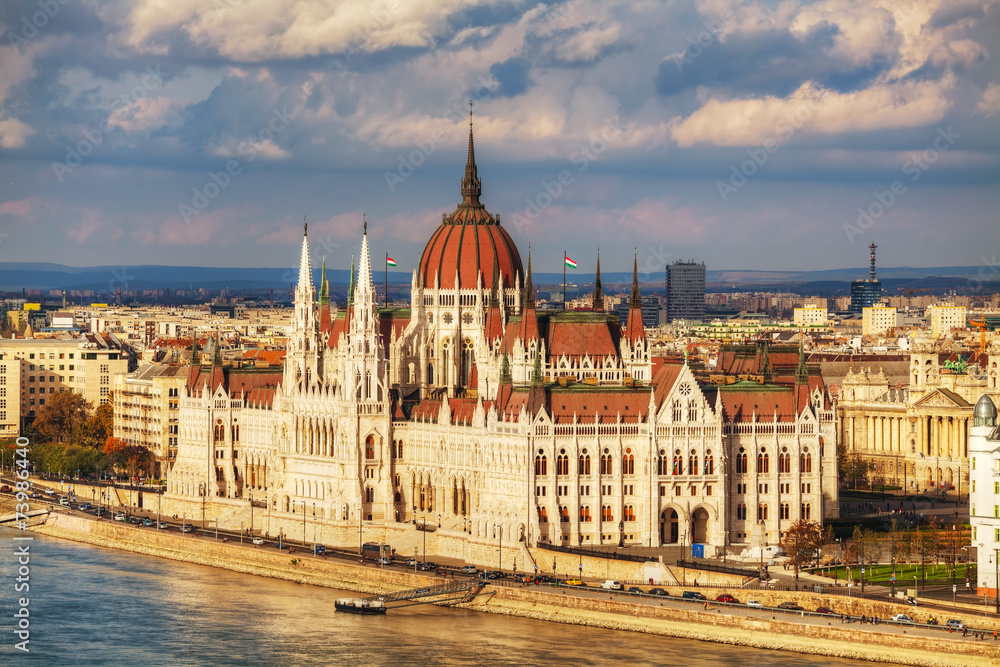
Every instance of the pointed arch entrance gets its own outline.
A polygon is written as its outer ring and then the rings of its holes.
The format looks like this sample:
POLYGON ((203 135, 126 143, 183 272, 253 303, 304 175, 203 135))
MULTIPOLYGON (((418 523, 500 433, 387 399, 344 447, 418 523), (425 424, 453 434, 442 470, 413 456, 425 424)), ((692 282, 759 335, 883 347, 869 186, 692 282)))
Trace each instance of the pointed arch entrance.
POLYGON ((660 522, 660 540, 661 544, 678 544, 680 533, 679 524, 679 517, 675 509, 667 508, 661 513, 660 522))

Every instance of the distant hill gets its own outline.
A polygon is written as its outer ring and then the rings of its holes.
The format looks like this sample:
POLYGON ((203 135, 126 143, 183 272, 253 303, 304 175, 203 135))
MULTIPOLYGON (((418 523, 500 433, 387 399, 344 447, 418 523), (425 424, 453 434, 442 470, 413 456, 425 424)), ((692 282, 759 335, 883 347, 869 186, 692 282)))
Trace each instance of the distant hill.
MULTIPOLYGON (((236 268, 165 266, 155 265, 75 267, 51 263, 0 262, 0 291, 19 291, 23 288, 49 290, 56 289, 113 292, 120 287, 126 290, 203 288, 215 290, 227 287, 234 290, 286 289, 297 280, 297 269, 279 268, 236 268)), ((731 269, 707 270, 706 277, 710 290, 767 290, 786 289, 803 292, 825 292, 838 289, 850 281, 867 277, 868 268, 847 268, 816 271, 767 271, 731 269)), ((961 267, 903 267, 879 268, 878 275, 889 292, 899 287, 955 288, 965 286, 979 273, 980 266, 961 267)), ((602 281, 609 286, 630 283, 632 272, 603 272, 602 281)), ((346 285, 350 279, 348 270, 327 268, 327 276, 332 285, 346 285)), ((641 274, 641 279, 646 289, 654 291, 663 290, 663 272, 658 275, 641 274)), ((567 271, 567 280, 582 285, 593 284, 594 273, 567 271)), ((562 273, 536 273, 533 277, 538 285, 562 283, 562 273)), ((411 272, 389 271, 389 280, 392 285, 408 285, 411 279, 411 272)), ((376 270, 373 277, 376 283, 383 283, 384 272, 376 270)), ((313 270, 313 280, 318 283, 321 273, 319 268, 313 270)), ((1000 275, 992 274, 995 281, 1000 275)))

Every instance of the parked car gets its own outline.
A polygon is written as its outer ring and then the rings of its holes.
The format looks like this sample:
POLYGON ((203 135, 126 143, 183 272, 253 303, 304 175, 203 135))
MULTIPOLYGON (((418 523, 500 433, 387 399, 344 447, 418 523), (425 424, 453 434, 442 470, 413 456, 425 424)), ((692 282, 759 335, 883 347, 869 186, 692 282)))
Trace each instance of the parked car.
POLYGON ((476 574, 479 569, 472 565, 465 565, 459 570, 464 574, 476 574))
POLYGON ((823 606, 816 608, 816 612, 822 614, 835 614, 835 613, 831 608, 823 606))
POLYGON ((264 541, 263 538, 259 536, 256 536, 252 538, 252 543, 257 546, 263 545, 264 541))
POLYGON ((890 620, 894 621, 898 623, 909 624, 913 624, 914 621, 909 615, 900 613, 892 616, 890 620))
POLYGON ((620 581, 612 580, 605 580, 601 585, 601 589, 620 591, 623 587, 620 581))
MULTIPOLYGON (((632 594, 643 594, 643 591, 639 588, 635 586, 633 586, 628 588, 626 592, 632 594)), ((567 584, 571 583, 568 580, 567 584)), ((583 585, 582 583, 579 585, 583 585)))
POLYGON ((947 621, 946 626, 949 630, 961 631, 965 631, 967 628, 966 624, 960 620, 956 619, 951 619, 947 621))
POLYGON ((703 601, 707 600, 706 596, 699 592, 691 591, 684 591, 682 594, 682 598, 685 600, 696 600, 703 601))
POLYGON ((779 609, 799 611, 804 611, 804 608, 798 604, 794 602, 787 601, 779 604, 777 608, 779 609))
POLYGON ((748 608, 759 609, 763 609, 764 607, 760 601, 756 600, 750 600, 745 603, 748 608))
POLYGON ((716 597, 716 602, 722 602, 735 604, 739 604, 739 601, 733 595, 729 594, 722 594, 716 597))
POLYGON ((667 596, 668 592, 664 589, 657 587, 649 589, 648 593, 652 595, 663 596, 667 596))

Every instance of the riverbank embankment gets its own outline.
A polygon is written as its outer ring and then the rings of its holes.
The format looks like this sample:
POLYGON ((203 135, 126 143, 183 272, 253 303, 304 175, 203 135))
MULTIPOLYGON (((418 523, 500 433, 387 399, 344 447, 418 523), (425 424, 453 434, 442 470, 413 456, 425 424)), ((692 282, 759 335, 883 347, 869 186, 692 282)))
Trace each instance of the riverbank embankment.
MULTIPOLYGON (((841 626, 836 618, 825 624, 808 624, 777 617, 770 619, 732 613, 718 607, 684 609, 632 601, 616 595, 612 598, 571 595, 566 589, 540 589, 490 585, 482 596, 462 606, 479 611, 564 623, 653 634, 759 648, 897 664, 950 667, 958 663, 975 667, 1000 664, 1000 647, 990 642, 961 641, 961 637, 944 635, 940 638, 875 631, 859 625, 841 626)), ((58 513, 33 530, 41 534, 125 551, 301 583, 373 594, 386 593, 440 583, 440 579, 406 571, 380 568, 266 548, 218 542, 190 535, 156 531, 58 513)))

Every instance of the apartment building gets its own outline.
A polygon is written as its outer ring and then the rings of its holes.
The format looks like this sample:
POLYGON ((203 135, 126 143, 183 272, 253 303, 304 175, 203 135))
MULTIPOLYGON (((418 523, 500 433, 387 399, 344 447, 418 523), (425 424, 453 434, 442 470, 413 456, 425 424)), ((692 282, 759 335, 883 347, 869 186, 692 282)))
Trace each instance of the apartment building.
POLYGON ((168 472, 176 457, 179 426, 179 402, 181 392, 186 382, 188 366, 174 365, 146 364, 132 373, 115 375, 113 380, 114 398, 114 436, 131 445, 143 446, 153 451, 158 461, 153 475, 158 477, 168 472))

